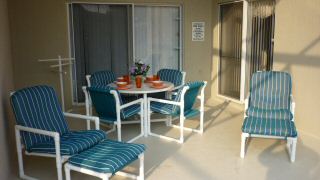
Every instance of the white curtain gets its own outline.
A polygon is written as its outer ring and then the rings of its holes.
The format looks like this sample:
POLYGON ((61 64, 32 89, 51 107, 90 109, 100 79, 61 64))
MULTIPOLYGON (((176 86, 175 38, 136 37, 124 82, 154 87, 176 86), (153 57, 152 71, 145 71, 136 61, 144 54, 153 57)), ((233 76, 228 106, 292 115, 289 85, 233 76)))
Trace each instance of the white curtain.
POLYGON ((146 63, 151 65, 151 72, 148 74, 154 74, 160 69, 164 68, 179 69, 180 43, 179 45, 180 37, 180 28, 179 7, 166 7, 144 6, 135 6, 134 13, 135 11, 134 17, 135 16, 134 20, 135 26, 134 25, 135 37, 135 61, 141 60, 146 63))

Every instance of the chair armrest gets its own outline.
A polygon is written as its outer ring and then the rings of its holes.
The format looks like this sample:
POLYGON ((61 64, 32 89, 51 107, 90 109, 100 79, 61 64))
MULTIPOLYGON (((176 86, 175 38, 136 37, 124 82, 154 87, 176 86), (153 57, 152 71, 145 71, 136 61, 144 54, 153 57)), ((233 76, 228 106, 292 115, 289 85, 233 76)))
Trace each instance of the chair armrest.
POLYGON ((248 117, 247 116, 247 114, 246 114, 249 104, 249 94, 246 99, 244 101, 245 108, 244 111, 244 118, 248 117))
POLYGON ((100 126, 99 117, 94 116, 90 116, 78 114, 76 114, 64 112, 64 115, 67 117, 75 118, 84 120, 88 120, 93 121, 95 122, 96 130, 99 130, 100 126))
POLYGON ((60 136, 58 132, 50 131, 39 129, 33 128, 17 125, 15 127, 16 142, 18 153, 18 157, 20 153, 21 156, 22 145, 21 140, 20 131, 30 132, 32 133, 44 135, 53 137, 54 139, 55 146, 56 156, 57 161, 61 162, 60 144, 60 136))
POLYGON ((158 102, 162 103, 175 105, 179 106, 182 104, 180 102, 172 101, 161 99, 152 98, 148 98, 149 103, 150 102, 153 101, 154 102, 158 102))
POLYGON ((19 125, 17 125, 15 126, 16 130, 21 131, 29 132, 33 133, 38 134, 49 136, 50 136, 56 139, 56 138, 59 139, 60 137, 59 133, 58 132, 50 131, 39 129, 27 127, 19 125))
POLYGON ((120 106, 120 109, 123 109, 127 107, 131 106, 135 104, 142 104, 143 103, 143 99, 137 99, 139 100, 135 100, 131 102, 124 104, 120 106))

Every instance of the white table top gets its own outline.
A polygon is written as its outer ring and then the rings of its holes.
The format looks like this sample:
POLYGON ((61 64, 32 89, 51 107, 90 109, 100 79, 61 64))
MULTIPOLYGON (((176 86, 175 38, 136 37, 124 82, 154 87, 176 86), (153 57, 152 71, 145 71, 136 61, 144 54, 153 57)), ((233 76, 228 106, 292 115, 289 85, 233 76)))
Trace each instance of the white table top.
MULTIPOLYGON (((155 93, 168 91, 174 88, 174 84, 169 82, 164 81, 165 88, 158 89, 150 87, 152 85, 149 83, 142 83, 142 87, 140 88, 136 88, 135 82, 131 82, 133 83, 129 85, 132 87, 130 89, 122 90, 117 90, 121 93, 130 94, 144 94, 155 93)), ((116 87, 116 84, 112 83, 109 85, 112 87, 116 87)))

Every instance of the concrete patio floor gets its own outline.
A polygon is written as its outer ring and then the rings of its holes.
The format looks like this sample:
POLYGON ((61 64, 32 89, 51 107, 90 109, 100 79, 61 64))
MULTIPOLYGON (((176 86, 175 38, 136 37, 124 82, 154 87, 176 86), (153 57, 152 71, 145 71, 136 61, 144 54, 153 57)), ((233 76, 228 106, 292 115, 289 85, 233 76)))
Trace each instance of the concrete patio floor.
MULTIPOLYGON (((244 159, 239 158, 240 148, 240 141, 241 127, 243 119, 243 113, 241 109, 227 102, 212 102, 206 104, 205 123, 205 133, 202 135, 185 132, 186 139, 184 145, 166 141, 155 137, 140 138, 137 142, 146 144, 147 148, 145 159, 145 177, 150 180, 175 179, 187 180, 196 179, 255 179, 288 179, 292 180, 307 179, 319 179, 320 175, 320 140, 307 136, 300 132, 297 147, 296 163, 291 163, 285 147, 285 141, 265 139, 251 139, 244 159)), ((40 179, 47 180, 56 179, 55 159, 36 157, 25 157, 26 173, 40 179)), ((139 125, 123 125, 123 138, 128 139, 138 133, 139 125)), ((173 136, 177 136, 177 130, 171 130, 166 127, 164 123, 153 123, 152 128, 154 131, 166 133, 173 136)), ((86 180, 97 179, 93 177, 74 172, 72 172, 72 179, 86 180)), ((69 120, 72 129, 85 128, 85 123, 69 120)), ((126 169, 126 171, 137 172, 137 163, 135 162, 126 169)), ((185 126, 196 126, 199 124, 194 120, 188 120, 185 126)), ((121 177, 115 176, 111 179, 124 179, 121 177)), ((115 138, 114 133, 108 137, 115 138)), ((300 118, 295 121, 302 121, 300 118)))

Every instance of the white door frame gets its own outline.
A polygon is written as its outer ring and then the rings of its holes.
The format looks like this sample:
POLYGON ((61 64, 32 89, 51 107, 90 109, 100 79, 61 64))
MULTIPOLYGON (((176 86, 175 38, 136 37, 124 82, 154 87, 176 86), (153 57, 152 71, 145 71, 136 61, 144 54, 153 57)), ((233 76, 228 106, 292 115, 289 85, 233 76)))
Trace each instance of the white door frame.
POLYGON ((218 37, 219 57, 217 69, 218 78, 218 82, 217 87, 218 87, 217 92, 217 96, 224 99, 232 101, 238 103, 243 104, 245 99, 245 89, 246 77, 245 79, 246 73, 246 57, 247 37, 247 22, 248 2, 245 0, 241 0, 239 1, 233 1, 229 2, 221 3, 218 4, 218 13, 219 11, 218 19, 219 17, 218 24, 218 37), (242 2, 243 4, 243 14, 242 33, 242 38, 241 57, 241 71, 240 90, 240 99, 236 99, 223 95, 219 93, 220 79, 220 50, 220 46, 221 38, 220 40, 221 30, 221 6, 227 4, 236 3, 240 3, 242 2))

